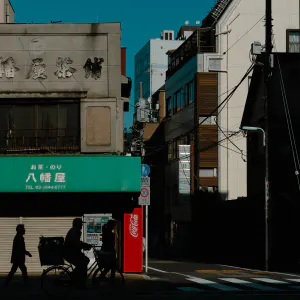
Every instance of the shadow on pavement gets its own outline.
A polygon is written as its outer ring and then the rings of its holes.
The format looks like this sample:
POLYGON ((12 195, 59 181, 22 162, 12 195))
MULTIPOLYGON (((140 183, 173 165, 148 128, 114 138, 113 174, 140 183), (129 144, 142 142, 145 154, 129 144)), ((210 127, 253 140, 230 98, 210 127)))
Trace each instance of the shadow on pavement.
MULTIPOLYGON (((118 299, 126 297, 135 298, 145 298, 158 299, 166 298, 175 299, 173 298, 184 299, 190 298, 197 299, 232 299, 236 297, 240 299, 241 297, 245 300, 253 299, 254 295, 258 299, 299 299, 299 295, 287 294, 282 295, 268 294, 263 295, 259 294, 247 293, 221 292, 207 293, 203 293, 198 289, 196 285, 194 287, 186 281, 184 282, 173 281, 166 277, 151 277, 151 279, 145 279, 141 275, 125 279, 125 283, 123 286, 119 285, 113 288, 94 289, 92 286, 91 281, 88 282, 88 289, 84 291, 71 288, 70 294, 63 299, 86 299, 89 297, 94 297, 94 299, 101 299, 95 297, 109 297, 109 299, 118 299)), ((16 276, 8 287, 3 287, 4 277, 0 277, 0 299, 43 299, 57 298, 55 297, 48 297, 41 288, 39 277, 31 277, 29 286, 24 286, 21 276, 16 276)))
MULTIPOLYGON (((113 287, 109 285, 107 286, 95 289, 92 285, 91 281, 89 279, 86 291, 78 290, 72 286, 70 289, 71 291, 69 295, 71 298, 76 297, 96 296, 100 294, 118 295, 118 296, 131 295, 129 296, 140 295, 142 296, 153 295, 172 291, 176 291, 176 287, 174 283, 164 280, 155 280, 145 279, 144 276, 140 275, 135 276, 125 275, 125 285, 118 283, 113 287)), ((4 286, 4 281, 5 277, 0 277, 0 299, 17 298, 31 296, 47 297, 44 291, 41 287, 41 282, 39 277, 30 277, 28 285, 24 285, 21 276, 15 276, 12 282, 8 286, 4 286)))

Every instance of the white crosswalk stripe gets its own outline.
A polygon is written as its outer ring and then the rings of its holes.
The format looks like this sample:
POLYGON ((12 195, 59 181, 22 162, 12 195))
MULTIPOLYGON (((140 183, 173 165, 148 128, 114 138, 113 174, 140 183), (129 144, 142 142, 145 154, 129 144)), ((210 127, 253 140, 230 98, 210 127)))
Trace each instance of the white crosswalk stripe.
MULTIPOLYGON (((300 279, 293 279, 295 278, 287 279, 283 279, 286 281, 271 279, 273 278, 260 277, 262 278, 247 278, 247 280, 238 278, 217 278, 214 280, 209 280, 202 278, 190 276, 185 279, 197 284, 200 286, 199 292, 204 292, 208 291, 204 288, 209 288, 209 291, 214 290, 225 291, 229 292, 252 291, 274 292, 285 291, 299 290, 300 286, 292 285, 295 283, 300 283, 300 279), (257 281, 262 282, 257 284, 257 281)), ((177 288, 183 290, 185 289, 177 288)))
POLYGON ((288 284, 287 282, 276 280, 269 278, 252 278, 253 280, 260 281, 267 283, 276 284, 288 284))
POLYGON ((294 278, 290 278, 292 279, 284 279, 286 280, 298 283, 300 283, 300 278, 296 279, 294 278))
POLYGON ((233 287, 225 285, 212 281, 200 278, 187 278, 187 280, 200 284, 209 286, 223 291, 240 291, 240 289, 233 287))
POLYGON ((244 280, 233 278, 222 278, 221 280, 236 284, 240 284, 240 285, 248 287, 259 290, 266 291, 279 291, 279 289, 272 287, 266 286, 259 284, 244 280))

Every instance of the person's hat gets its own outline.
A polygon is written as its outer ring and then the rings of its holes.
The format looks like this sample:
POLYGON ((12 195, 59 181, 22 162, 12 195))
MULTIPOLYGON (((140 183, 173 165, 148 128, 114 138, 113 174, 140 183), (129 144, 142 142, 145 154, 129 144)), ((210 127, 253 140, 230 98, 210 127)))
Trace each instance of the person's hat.
POLYGON ((80 218, 75 218, 73 221, 73 226, 77 225, 81 225, 86 222, 82 222, 84 221, 80 218))

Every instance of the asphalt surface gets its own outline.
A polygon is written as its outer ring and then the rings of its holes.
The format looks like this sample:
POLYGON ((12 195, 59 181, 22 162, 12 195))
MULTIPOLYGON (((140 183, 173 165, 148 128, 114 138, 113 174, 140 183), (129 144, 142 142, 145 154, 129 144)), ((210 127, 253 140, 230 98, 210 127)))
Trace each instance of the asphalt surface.
MULTIPOLYGON (((117 282, 115 287, 102 287, 96 290, 92 288, 90 281, 88 284, 88 289, 83 291, 72 288, 70 293, 67 299, 86 299, 90 297, 96 298, 101 297, 107 297, 117 299, 121 297, 157 299, 173 298, 184 299, 186 298, 193 299, 230 299, 234 298, 247 300, 252 298, 261 299, 300 299, 300 276, 293 274, 279 274, 250 270, 237 269, 232 267, 185 262, 154 260, 150 260, 148 274, 126 274, 124 286, 117 282)), ((24 285, 20 277, 15 277, 12 283, 7 288, 3 287, 4 277, 0 277, 0 299, 50 299, 42 290, 39 277, 31 277, 31 282, 28 287, 24 285)))
POLYGON ((201 296, 223 294, 221 295, 241 296, 260 295, 265 296, 270 295, 288 295, 300 297, 300 276, 296 274, 277 273, 237 268, 228 266, 206 264, 175 261, 151 260, 149 266, 149 270, 148 275, 154 280, 164 280, 167 282, 172 282, 172 287, 176 290, 187 295, 193 293, 201 296))

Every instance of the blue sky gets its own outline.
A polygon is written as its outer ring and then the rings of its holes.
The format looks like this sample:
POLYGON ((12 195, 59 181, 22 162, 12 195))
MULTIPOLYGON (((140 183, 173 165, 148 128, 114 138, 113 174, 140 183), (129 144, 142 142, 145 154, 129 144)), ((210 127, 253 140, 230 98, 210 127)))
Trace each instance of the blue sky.
MULTIPOLYGON (((176 33, 186 20, 190 20, 190 25, 194 25, 198 19, 200 22, 206 15, 215 2, 214 0, 191 0, 186 2, 177 0, 170 1, 162 0, 141 1, 133 0, 126 1, 120 0, 109 1, 91 0, 11 0, 16 13, 16 22, 27 23, 48 23, 52 21, 62 21, 68 23, 118 22, 122 23, 122 46, 127 47, 127 76, 134 78, 134 56, 145 43, 151 38, 159 38, 162 30, 175 30, 176 33)), ((130 112, 125 114, 125 127, 130 127, 132 123, 132 117, 133 107, 131 106, 130 112)), ((135 100, 132 97, 131 104, 135 100)))

